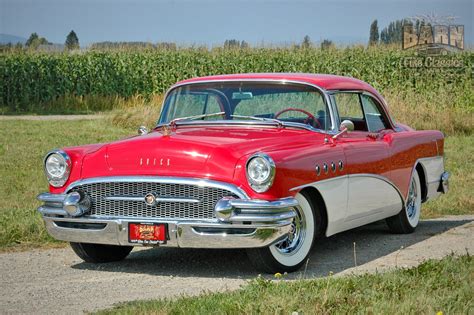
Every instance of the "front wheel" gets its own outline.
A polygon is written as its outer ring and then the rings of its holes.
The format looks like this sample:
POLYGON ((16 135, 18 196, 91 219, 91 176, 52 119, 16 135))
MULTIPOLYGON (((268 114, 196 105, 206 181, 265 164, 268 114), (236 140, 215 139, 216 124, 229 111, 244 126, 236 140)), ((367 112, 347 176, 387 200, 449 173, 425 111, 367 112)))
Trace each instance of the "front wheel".
POLYGON ((405 234, 412 233, 418 225, 421 211, 421 185, 418 173, 416 170, 413 174, 410 184, 407 201, 405 207, 397 215, 390 217, 386 219, 387 224, 391 232, 398 234, 405 234))
POLYGON ((126 258, 133 248, 133 246, 127 246, 105 245, 101 244, 81 243, 75 243, 71 242, 70 245, 74 252, 82 259, 86 262, 93 263, 105 263, 109 262, 120 261, 126 258))
POLYGON ((257 270, 268 273, 285 272, 292 272, 298 270, 306 261, 314 242, 315 236, 320 234, 322 218, 319 210, 315 204, 311 203, 311 199, 308 193, 304 192, 296 195, 299 205, 296 209, 297 214, 292 223, 292 227, 288 236, 284 239, 268 247, 247 249, 247 255, 257 270))

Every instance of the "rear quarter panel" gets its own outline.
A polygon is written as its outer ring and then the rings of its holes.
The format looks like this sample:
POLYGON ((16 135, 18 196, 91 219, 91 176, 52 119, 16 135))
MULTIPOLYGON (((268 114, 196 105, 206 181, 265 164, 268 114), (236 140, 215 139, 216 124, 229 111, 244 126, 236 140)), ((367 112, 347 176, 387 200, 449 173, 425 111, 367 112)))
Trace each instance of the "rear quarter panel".
MULTIPOLYGON (((443 164, 444 146, 444 135, 439 131, 432 130, 422 131, 412 131, 405 131, 388 134, 385 140, 389 142, 391 153, 391 163, 392 167, 391 174, 391 180, 399 189, 403 196, 407 197, 408 191, 409 183, 417 161, 422 163, 425 168, 427 160, 440 160, 437 164, 443 164)), ((430 166, 429 169, 424 169, 429 177, 435 177, 441 174, 435 174, 440 171, 430 169, 434 166, 430 166)), ((426 181, 440 180, 437 178, 427 178, 426 181)))

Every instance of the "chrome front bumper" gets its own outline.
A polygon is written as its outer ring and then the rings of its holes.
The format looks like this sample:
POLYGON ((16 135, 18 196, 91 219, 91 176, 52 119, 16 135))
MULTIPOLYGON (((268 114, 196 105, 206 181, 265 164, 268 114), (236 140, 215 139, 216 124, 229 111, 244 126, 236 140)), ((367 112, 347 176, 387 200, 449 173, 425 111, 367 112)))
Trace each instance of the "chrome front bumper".
POLYGON ((66 210, 71 206, 71 198, 66 194, 57 194, 43 193, 37 198, 45 204, 37 209, 43 216, 47 231, 56 239, 65 241, 117 245, 143 245, 129 242, 129 234, 128 229, 129 223, 165 223, 168 228, 168 235, 166 243, 159 246, 191 248, 251 248, 268 246, 284 238, 291 231, 291 224, 296 214, 294 208, 299 206, 297 200, 291 197, 272 201, 237 199, 222 199, 217 203, 215 208, 216 220, 199 221, 195 220, 173 220, 156 218, 104 218, 82 215, 73 217, 70 213, 79 213, 66 210))

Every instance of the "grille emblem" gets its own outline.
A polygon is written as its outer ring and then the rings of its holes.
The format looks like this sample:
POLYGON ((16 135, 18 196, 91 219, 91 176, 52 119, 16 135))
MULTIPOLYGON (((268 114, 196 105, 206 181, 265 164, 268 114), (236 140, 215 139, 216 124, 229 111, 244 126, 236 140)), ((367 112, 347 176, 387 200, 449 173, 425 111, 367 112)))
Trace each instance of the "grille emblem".
POLYGON ((154 205, 156 202, 156 196, 152 193, 148 193, 145 197, 145 203, 148 205, 154 205))

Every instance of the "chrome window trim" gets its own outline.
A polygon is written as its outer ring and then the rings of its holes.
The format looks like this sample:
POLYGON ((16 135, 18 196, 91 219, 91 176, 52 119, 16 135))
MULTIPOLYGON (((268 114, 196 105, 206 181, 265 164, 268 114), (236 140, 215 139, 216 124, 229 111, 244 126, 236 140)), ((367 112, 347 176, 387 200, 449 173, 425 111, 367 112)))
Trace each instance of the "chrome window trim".
POLYGON ((231 192, 242 199, 250 199, 246 193, 240 188, 232 184, 206 179, 194 178, 172 177, 148 176, 110 176, 106 177, 97 177, 84 179, 73 182, 66 188, 65 193, 76 187, 82 185, 99 183, 118 182, 143 182, 167 184, 180 184, 223 189, 231 192))
MULTIPOLYGON (((329 130, 318 129, 307 125, 298 123, 284 124, 283 125, 299 128, 303 128, 312 131, 330 134, 336 133, 338 129, 330 99, 327 90, 317 85, 310 83, 296 80, 276 79, 224 79, 214 80, 210 79, 199 81, 178 83, 171 86, 165 94, 162 104, 159 117, 156 123, 155 128, 165 125, 160 123, 165 103, 169 95, 174 89, 189 85, 229 82, 255 82, 262 83, 266 82, 270 83, 295 84, 303 85, 312 87, 318 90, 322 95, 326 106, 329 111, 331 125, 329 130)), ((257 121, 252 125, 261 125, 263 122, 257 121)), ((201 125, 204 123, 201 122, 193 125, 201 125)), ((230 121, 222 121, 226 124, 230 121)))

